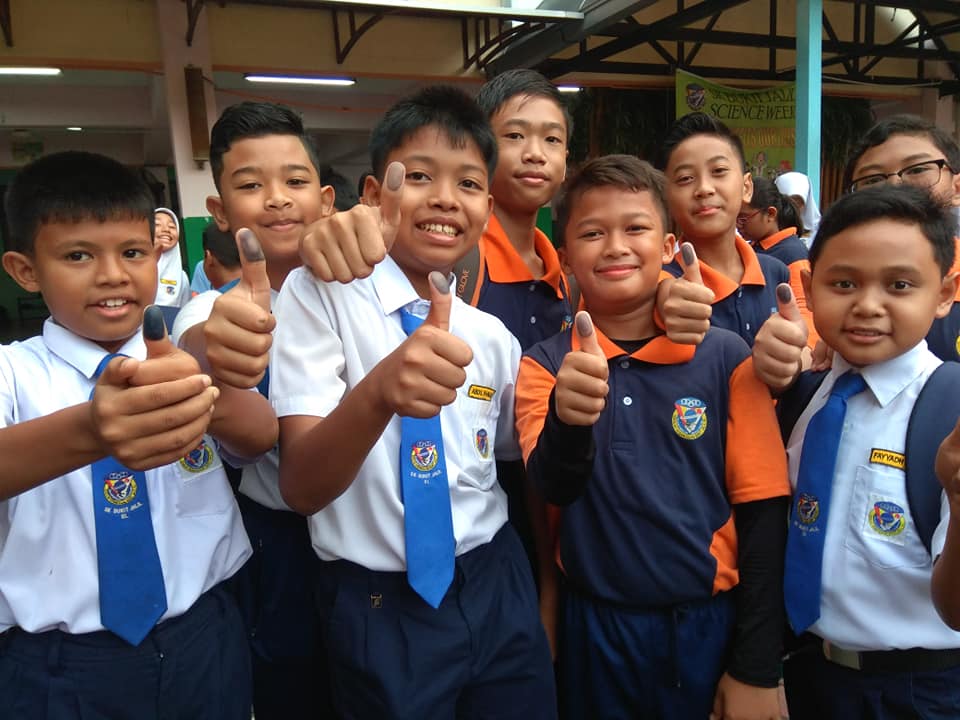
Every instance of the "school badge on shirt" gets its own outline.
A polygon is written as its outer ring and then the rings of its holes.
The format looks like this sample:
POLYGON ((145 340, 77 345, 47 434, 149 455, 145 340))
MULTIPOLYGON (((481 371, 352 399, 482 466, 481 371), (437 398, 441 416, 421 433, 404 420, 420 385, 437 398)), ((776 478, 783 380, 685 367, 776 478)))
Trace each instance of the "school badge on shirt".
POLYGON ((705 433, 707 426, 707 406, 702 400, 692 397, 685 397, 675 401, 672 419, 672 426, 676 434, 684 439, 691 440, 697 439, 705 433))
POLYGON ((204 439, 198 447, 179 460, 180 466, 188 472, 193 473, 203 472, 212 466, 216 455, 204 439))
POLYGON ((893 500, 872 495, 864 525, 864 533, 876 539, 900 545, 904 544, 902 536, 907 528, 907 514, 902 506, 893 500))
POLYGON ((474 434, 474 446, 481 458, 485 460, 489 458, 490 454, 489 436, 485 428, 478 428, 474 434))

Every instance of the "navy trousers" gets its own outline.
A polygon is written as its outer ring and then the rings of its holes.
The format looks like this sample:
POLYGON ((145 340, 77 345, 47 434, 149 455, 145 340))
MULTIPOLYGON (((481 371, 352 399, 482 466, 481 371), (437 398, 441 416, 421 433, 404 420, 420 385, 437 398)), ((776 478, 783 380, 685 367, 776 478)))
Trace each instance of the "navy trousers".
POLYGON ((202 595, 187 613, 158 625, 138 647, 132 647, 107 631, 72 635, 57 630, 33 634, 14 628, 3 635, 0 653, 0 717, 36 720, 184 720, 191 717, 207 720, 250 720, 250 666, 248 645, 233 595, 222 584, 202 595))
POLYGON ((293 512, 269 509, 238 493, 238 502, 254 553, 232 581, 250 641, 253 675, 253 705, 257 720, 295 720, 299 718, 324 719, 332 716, 325 655, 320 645, 319 628, 312 587, 313 567, 319 562, 312 548, 306 518, 293 512))
POLYGON ((433 609, 409 587, 405 572, 375 572, 344 560, 318 564, 317 595, 325 643, 328 650, 335 710, 343 719, 409 720, 482 719, 551 720, 556 717, 555 681, 546 637, 539 618, 538 604, 527 557, 514 529, 508 524, 488 543, 457 558, 454 581, 439 608, 433 609))
POLYGON ((677 720, 706 719, 711 711, 717 684, 724 671, 734 624, 734 605, 731 593, 724 593, 706 601, 657 610, 631 610, 606 604, 571 590, 566 593, 559 653, 561 704, 567 718, 677 720))
POLYGON ((960 717, 960 666, 934 672, 870 672, 850 669, 828 661, 816 645, 809 645, 796 652, 784 664, 784 681, 790 720, 955 720, 960 717))

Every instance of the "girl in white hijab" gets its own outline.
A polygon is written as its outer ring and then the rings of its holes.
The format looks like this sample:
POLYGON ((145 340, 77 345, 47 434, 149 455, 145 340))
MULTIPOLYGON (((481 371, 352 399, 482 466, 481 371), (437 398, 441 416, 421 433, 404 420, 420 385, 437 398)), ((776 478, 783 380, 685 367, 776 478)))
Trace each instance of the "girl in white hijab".
POLYGON ((180 227, 178 218, 172 210, 161 207, 155 209, 155 246, 158 252, 158 289, 154 304, 167 306, 182 307, 190 298, 189 282, 182 266, 179 244, 180 227))
POLYGON ((802 237, 808 248, 812 242, 819 224, 821 215, 815 199, 812 194, 811 185, 807 176, 799 172, 788 172, 778 176, 774 182, 781 193, 791 198, 800 213, 805 232, 802 237))

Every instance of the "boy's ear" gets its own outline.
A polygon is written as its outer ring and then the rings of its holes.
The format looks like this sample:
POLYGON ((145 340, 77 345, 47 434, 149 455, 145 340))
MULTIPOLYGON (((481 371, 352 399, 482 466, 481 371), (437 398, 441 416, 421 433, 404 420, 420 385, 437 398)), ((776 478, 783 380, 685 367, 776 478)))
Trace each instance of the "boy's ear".
POLYGON ((562 270, 565 275, 569 276, 573 275, 572 270, 568 263, 567 253, 564 245, 557 248, 557 253, 562 270))
POLYGON ((952 186, 953 194, 950 200, 950 204, 954 207, 960 207, 960 172, 952 176, 952 186))
POLYGON ((800 274, 806 305, 809 311, 813 312, 813 305, 811 287, 812 289, 812 272, 808 269, 803 269, 800 274))
POLYGON ((753 190, 753 184, 752 175, 749 171, 744 174, 742 197, 743 202, 748 204, 752 198, 753 190))
POLYGON ((935 316, 937 318, 942 318, 949 314, 960 285, 960 272, 950 272, 943 279, 938 300, 937 310, 935 316))
POLYGON ((217 195, 212 195, 207 197, 206 202, 206 207, 209 213, 214 219, 220 232, 229 232, 229 225, 227 221, 223 204, 221 197, 217 195))
POLYGON ((323 185, 320 189, 320 207, 321 217, 327 217, 335 212, 335 189, 330 185, 323 185))
POLYGON ((379 197, 380 191, 380 182, 371 174, 365 178, 362 199, 363 204, 376 207, 380 205, 379 197))
POLYGON ((677 240, 674 233, 666 233, 663 240, 662 255, 662 264, 668 264, 673 261, 677 245, 677 240))
POLYGON ((30 257, 22 253, 12 251, 8 251, 2 255, 2 264, 4 269, 8 274, 23 289, 31 293, 40 291, 40 286, 33 261, 30 257))

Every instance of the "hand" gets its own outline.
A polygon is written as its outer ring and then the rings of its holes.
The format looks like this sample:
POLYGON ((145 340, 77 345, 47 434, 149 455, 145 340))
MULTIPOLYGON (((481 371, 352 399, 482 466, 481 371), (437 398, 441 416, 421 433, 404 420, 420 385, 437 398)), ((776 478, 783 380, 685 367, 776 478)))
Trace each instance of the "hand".
POLYGON ((957 424, 951 432, 941 443, 936 456, 935 465, 935 472, 943 487, 950 505, 952 515, 956 513, 960 515, 960 419, 957 424))
POLYGON ((590 315, 585 310, 576 314, 574 331, 579 341, 580 348, 567 353, 558 372, 555 391, 555 405, 558 418, 567 425, 590 426, 596 423, 605 405, 609 388, 607 383, 609 368, 606 356, 599 344, 590 315))
POLYGON ((400 223, 400 212, 405 174, 403 163, 393 162, 387 168, 383 184, 380 188, 378 207, 361 204, 318 220, 307 227, 300 245, 301 259, 316 277, 326 282, 337 281, 344 283, 369 276, 377 264, 382 261, 392 246, 400 223))
POLYGON ((432 417, 438 414, 443 406, 455 401, 458 389, 466 380, 465 368, 473 359, 472 350, 463 340, 449 333, 449 320, 453 297, 447 280, 441 272, 430 272, 431 308, 422 325, 379 365, 379 395, 390 410, 397 415, 422 418, 432 417))
POLYGON ((808 335, 808 328, 801 315, 794 296, 789 284, 783 283, 776 287, 778 312, 770 316, 759 329, 754 342, 753 351, 754 370, 757 377, 775 392, 780 392, 791 386, 801 372, 808 335))
POLYGON ((219 393, 208 376, 196 373, 197 367, 195 360, 170 344, 159 308, 151 306, 144 313, 144 339, 147 345, 147 358, 142 362, 132 358, 114 358, 101 373, 91 401, 91 423, 104 454, 112 456, 131 469, 142 470, 162 466, 183 457, 199 445, 209 424, 214 405, 219 393), (182 374, 184 367, 194 371, 190 374, 182 374))
POLYGON ((781 712, 778 688, 763 688, 745 684, 724 673, 718 684, 710 720, 780 720, 781 712))
POLYGON ((812 359, 810 369, 816 372, 828 370, 832 367, 832 362, 834 350, 825 344, 822 340, 818 340, 812 352, 812 359))
POLYGON ((703 339, 710 326, 710 319, 712 315, 712 304, 715 294, 703 284, 698 261, 692 244, 685 242, 680 247, 680 262, 684 269, 683 276, 674 280, 665 280, 658 286, 657 303, 668 339, 679 344, 699 344, 703 339))
POLYGON ((209 317, 203 326, 207 362, 213 375, 221 382, 239 388, 254 388, 263 377, 269 360, 268 353, 272 343, 272 333, 277 321, 270 312, 270 282, 263 253, 258 240, 252 231, 242 228, 236 234, 241 262, 241 279, 237 285, 217 299, 209 317))

